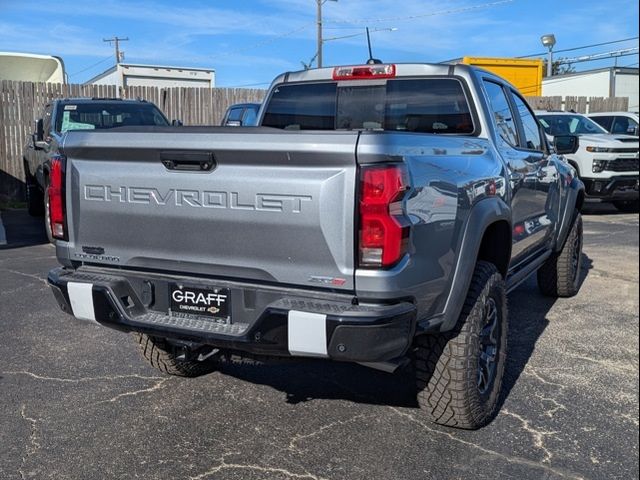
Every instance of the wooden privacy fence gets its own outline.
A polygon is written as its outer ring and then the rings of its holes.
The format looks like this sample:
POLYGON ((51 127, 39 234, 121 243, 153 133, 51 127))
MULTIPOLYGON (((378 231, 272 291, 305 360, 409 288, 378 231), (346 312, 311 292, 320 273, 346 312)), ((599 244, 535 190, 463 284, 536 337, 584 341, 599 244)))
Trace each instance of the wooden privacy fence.
POLYGON ((542 97, 526 97, 528 102, 532 108, 542 110, 555 110, 574 111, 578 113, 590 113, 603 112, 628 111, 629 97, 605 97, 567 96, 563 98, 562 96, 544 96, 542 97))
POLYGON ((124 87, 118 92, 117 87, 113 85, 58 84, 6 81, 0 81, 0 198, 20 200, 24 194, 24 182, 23 151, 27 137, 32 133, 34 120, 41 117, 45 104, 56 98, 90 97, 105 98, 114 98, 119 93, 122 98, 139 98, 153 102, 163 111, 169 120, 180 119, 187 125, 219 125, 223 115, 229 105, 244 102, 260 102, 265 94, 264 90, 255 89, 205 88, 192 88, 124 87))
MULTIPOLYGON (((28 135, 33 131, 33 121, 40 117, 46 104, 54 98, 88 97, 113 98, 119 94, 122 98, 141 98, 155 103, 165 114, 169 120, 180 119, 187 125, 218 125, 227 107, 234 103, 261 101, 266 91, 257 89, 193 88, 124 87, 118 91, 115 85, 54 84, 7 81, 0 81, 0 199, 6 198, 19 200, 23 198, 24 186, 23 149, 28 135)), ((628 107, 628 98, 624 97, 566 97, 526 97, 533 109, 566 110, 574 110, 581 113, 607 111, 626 111, 628 107)))

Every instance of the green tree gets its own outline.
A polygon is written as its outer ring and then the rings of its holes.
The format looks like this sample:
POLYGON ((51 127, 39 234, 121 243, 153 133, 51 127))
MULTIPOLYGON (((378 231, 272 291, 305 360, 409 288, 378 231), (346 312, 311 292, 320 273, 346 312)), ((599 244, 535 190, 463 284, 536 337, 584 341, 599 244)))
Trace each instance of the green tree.
MULTIPOLYGON (((566 59, 562 58, 557 58, 552 63, 552 75, 560 75, 569 73, 573 73, 576 71, 574 66, 571 64, 566 62, 566 59)), ((544 76, 547 77, 547 59, 543 59, 543 68, 544 76)))

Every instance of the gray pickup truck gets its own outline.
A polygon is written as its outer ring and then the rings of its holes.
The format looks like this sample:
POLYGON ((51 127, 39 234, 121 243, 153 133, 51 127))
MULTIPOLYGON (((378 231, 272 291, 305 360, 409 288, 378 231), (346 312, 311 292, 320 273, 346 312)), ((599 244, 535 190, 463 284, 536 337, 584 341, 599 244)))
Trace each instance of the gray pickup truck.
POLYGON ((233 358, 314 357, 358 363, 389 371, 405 366, 415 372, 418 405, 434 422, 462 428, 479 428, 495 416, 507 354, 507 293, 536 271, 542 293, 553 296, 574 296, 580 285, 583 185, 559 154, 576 151, 576 136, 558 136, 551 147, 528 105, 513 87, 488 72, 464 65, 376 64, 287 73, 276 78, 259 112, 259 127, 133 127, 103 131, 68 132, 61 145, 61 156, 52 164, 50 214, 60 266, 47 277, 62 310, 80 319, 135 334, 146 360, 166 374, 198 376, 233 358))
MULTIPOLYGON (((99 130, 131 125, 169 126, 169 122, 160 110, 152 103, 142 100, 132 100, 112 98, 60 98, 52 101, 44 107, 43 117, 35 122, 33 134, 28 137, 23 153, 23 160, 27 198, 28 210, 32 216, 42 216, 48 212, 47 204, 48 198, 47 189, 49 185, 50 159, 60 156, 59 146, 65 133, 71 130, 99 130)), ((45 228, 49 239, 53 240, 50 228, 50 220, 45 218, 45 228)))

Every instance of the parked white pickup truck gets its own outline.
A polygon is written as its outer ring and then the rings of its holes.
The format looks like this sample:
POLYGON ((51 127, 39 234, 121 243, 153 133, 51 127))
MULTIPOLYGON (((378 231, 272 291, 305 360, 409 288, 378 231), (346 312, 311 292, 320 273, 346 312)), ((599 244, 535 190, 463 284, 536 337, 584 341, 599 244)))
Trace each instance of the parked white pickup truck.
POLYGON ((574 154, 566 155, 567 160, 577 171, 585 186, 587 197, 613 203, 622 212, 637 212, 639 207, 639 146, 638 137, 629 135, 611 134, 595 122, 583 115, 569 112, 556 112, 538 111, 536 115, 549 137, 571 134, 579 136, 579 148, 574 154))

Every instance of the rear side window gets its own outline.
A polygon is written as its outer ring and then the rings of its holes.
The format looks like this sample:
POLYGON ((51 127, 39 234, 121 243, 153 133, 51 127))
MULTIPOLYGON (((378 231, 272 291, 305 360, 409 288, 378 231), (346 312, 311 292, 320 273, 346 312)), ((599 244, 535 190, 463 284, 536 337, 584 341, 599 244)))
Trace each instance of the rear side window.
POLYGON ((295 130, 334 130, 336 107, 336 83, 320 83, 316 84, 284 85, 275 88, 270 99, 262 124, 264 126, 295 130))
POLYGON ((512 111, 502 86, 493 82, 484 80, 484 85, 489 98, 490 105, 494 115, 495 122, 501 137, 506 141, 513 146, 518 146, 518 139, 512 111))
POLYGON ((525 144, 521 147, 531 150, 537 150, 542 151, 543 147, 539 125, 534 115, 522 99, 514 92, 512 92, 515 105, 521 119, 523 129, 525 138, 525 144))
POLYGON ((267 107, 262 125, 288 129, 352 130, 356 129, 401 131, 444 134, 473 134, 474 125, 469 105, 460 81, 449 78, 445 79, 431 78, 427 79, 405 79, 389 80, 385 83, 351 84, 347 82, 339 86, 335 83, 316 84, 282 85, 275 90, 267 107))

